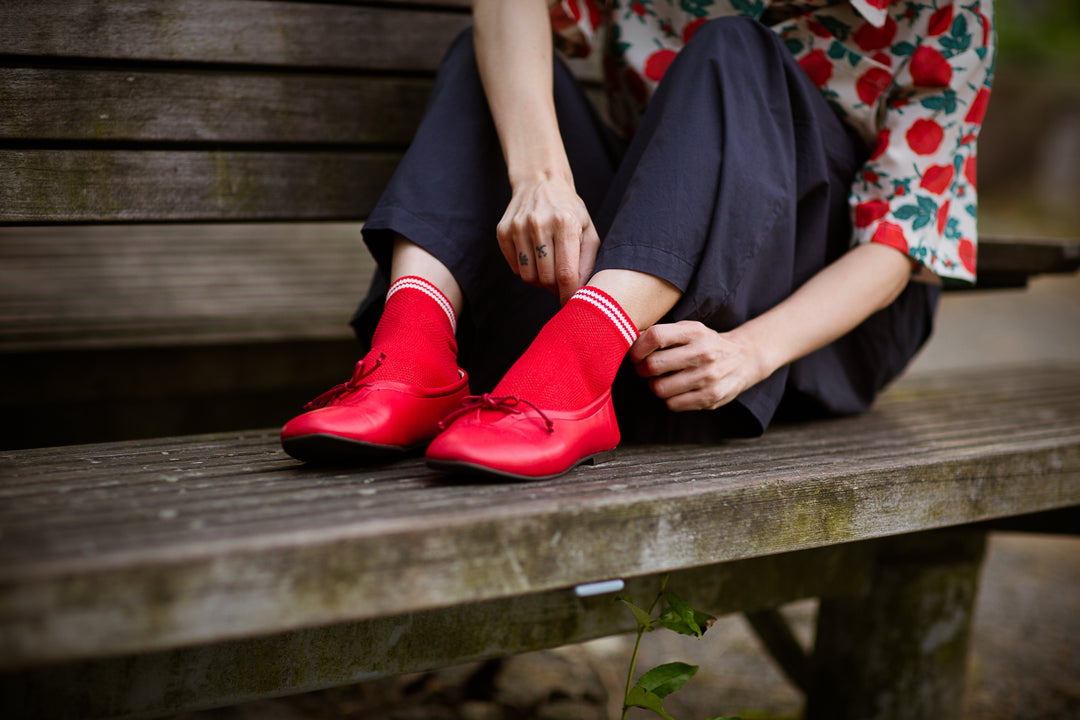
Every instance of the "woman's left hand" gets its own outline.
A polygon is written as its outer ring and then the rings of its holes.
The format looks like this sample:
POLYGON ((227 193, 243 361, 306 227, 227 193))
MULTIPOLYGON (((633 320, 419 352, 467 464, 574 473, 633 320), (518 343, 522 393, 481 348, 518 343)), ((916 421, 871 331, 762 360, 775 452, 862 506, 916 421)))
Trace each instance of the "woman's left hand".
POLYGON ((649 379, 651 389, 672 411, 707 410, 717 408, 730 402, 742 392, 768 376, 761 353, 755 348, 740 340, 736 332, 719 333, 697 321, 683 321, 675 323, 654 325, 642 333, 627 353, 640 375, 649 379))

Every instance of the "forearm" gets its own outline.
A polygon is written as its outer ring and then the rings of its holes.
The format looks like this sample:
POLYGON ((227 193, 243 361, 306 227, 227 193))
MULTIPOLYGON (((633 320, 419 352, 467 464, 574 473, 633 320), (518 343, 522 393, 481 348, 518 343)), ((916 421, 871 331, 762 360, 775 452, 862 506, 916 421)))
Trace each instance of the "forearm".
POLYGON ((764 378, 783 366, 809 354, 850 332, 872 314, 892 303, 905 287, 911 275, 911 263, 907 256, 890 247, 871 243, 857 246, 819 272, 788 298, 775 307, 731 332, 732 339, 755 350, 761 366, 758 373, 764 378))
POLYGON ((572 183, 569 165, 559 132, 552 92, 552 38, 546 0, 475 0, 473 6, 475 47, 481 78, 502 147, 512 185, 531 179, 559 177, 572 183))

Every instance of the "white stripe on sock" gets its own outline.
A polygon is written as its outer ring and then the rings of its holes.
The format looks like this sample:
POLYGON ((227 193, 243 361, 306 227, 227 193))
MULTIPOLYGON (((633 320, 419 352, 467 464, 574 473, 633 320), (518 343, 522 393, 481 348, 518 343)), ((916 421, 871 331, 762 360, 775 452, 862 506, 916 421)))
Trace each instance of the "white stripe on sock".
POLYGON ((452 305, 442 292, 430 282, 418 277, 408 276, 397 279, 390 287, 386 296, 387 300, 399 290, 407 288, 420 291, 435 301, 447 316, 452 332, 456 334, 456 316, 452 305))
POLYGON ((627 342, 628 346, 633 344, 638 334, 636 329, 623 310, 613 301, 591 288, 586 286, 578 290, 572 297, 588 302, 605 314, 627 342))

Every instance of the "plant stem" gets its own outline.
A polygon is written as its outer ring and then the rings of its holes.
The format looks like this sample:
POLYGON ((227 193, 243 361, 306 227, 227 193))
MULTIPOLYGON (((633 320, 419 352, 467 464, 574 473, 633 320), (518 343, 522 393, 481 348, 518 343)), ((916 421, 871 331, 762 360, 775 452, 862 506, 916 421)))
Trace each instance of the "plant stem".
MULTIPOLYGON (((624 694, 624 701, 621 720, 626 720, 627 715, 629 708, 628 702, 630 690, 631 690, 636 660, 641 640, 646 629, 645 627, 639 625, 636 639, 631 658, 624 694)), ((651 617, 653 611, 663 595, 662 589, 656 596, 650 605, 647 614, 651 617)))
POLYGON ((641 640, 645 630, 644 628, 639 626, 636 639, 631 658, 624 695, 624 701, 621 720, 626 720, 627 715, 629 708, 628 702, 636 661, 637 655, 641 640))

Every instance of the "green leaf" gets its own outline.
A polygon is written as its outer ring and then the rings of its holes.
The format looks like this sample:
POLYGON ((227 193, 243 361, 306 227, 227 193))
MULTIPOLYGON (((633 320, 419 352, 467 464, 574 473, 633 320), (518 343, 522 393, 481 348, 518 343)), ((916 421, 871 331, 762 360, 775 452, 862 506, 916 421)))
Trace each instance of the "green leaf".
POLYGON ((784 40, 784 42, 787 48, 793 55, 797 55, 801 53, 805 47, 802 41, 795 38, 788 38, 784 40))
POLYGON ((668 606, 656 621, 662 626, 677 633, 691 636, 700 637, 715 618, 710 615, 693 609, 673 591, 663 593, 668 606))
POLYGON ((827 52, 828 57, 837 60, 843 59, 847 55, 848 51, 843 45, 838 42, 833 42, 830 46, 827 52))
POLYGON ((680 662, 671 662, 653 668, 639 678, 634 687, 639 687, 656 695, 660 698, 664 698, 678 690, 695 675, 700 667, 680 662))
POLYGON ((897 208, 893 213, 896 218, 903 220, 907 220, 922 214, 920 208, 914 205, 907 205, 897 208))
POLYGON ((620 601, 630 608, 637 622, 638 626, 646 631, 651 630, 652 624, 648 613, 643 609, 639 607, 626 597, 617 596, 616 600, 620 601))
POLYGON ((891 49, 892 53, 896 55, 904 56, 913 54, 916 48, 913 44, 905 41, 895 44, 891 49))
POLYGON ((659 696, 640 687, 635 686, 630 691, 627 697, 626 706, 631 707, 638 707, 649 710, 668 720, 674 720, 674 718, 664 711, 662 704, 662 700, 659 696))

